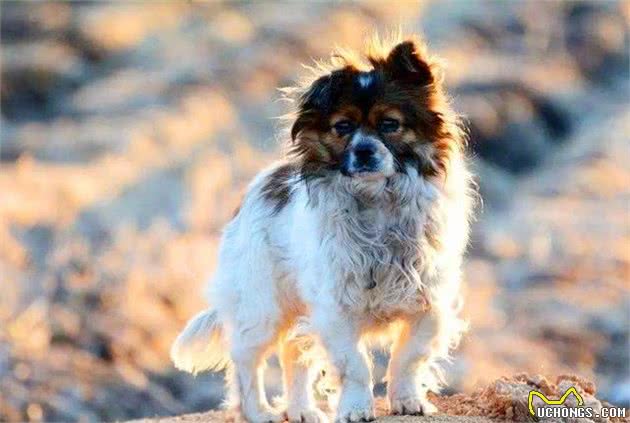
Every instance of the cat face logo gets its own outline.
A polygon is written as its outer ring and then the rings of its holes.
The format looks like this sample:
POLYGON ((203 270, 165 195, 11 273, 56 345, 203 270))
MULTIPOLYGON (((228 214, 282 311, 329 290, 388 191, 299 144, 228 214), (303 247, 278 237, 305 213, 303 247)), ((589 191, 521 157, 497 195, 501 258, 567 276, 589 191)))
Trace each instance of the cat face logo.
POLYGON ((575 387, 569 387, 559 400, 551 400, 547 398, 544 394, 538 391, 533 390, 529 392, 528 399, 528 406, 530 414, 535 418, 537 417, 533 406, 533 400, 534 396, 539 397, 545 404, 550 405, 562 405, 566 400, 570 394, 573 394, 577 400, 578 406, 583 406, 584 402, 582 397, 577 391, 575 387))

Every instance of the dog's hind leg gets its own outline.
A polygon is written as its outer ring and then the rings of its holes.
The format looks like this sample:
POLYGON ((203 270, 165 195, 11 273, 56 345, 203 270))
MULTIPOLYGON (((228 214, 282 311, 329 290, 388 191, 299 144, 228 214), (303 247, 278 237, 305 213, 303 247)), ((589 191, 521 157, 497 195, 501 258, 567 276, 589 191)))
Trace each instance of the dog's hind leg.
POLYGON ((327 416, 320 410, 316 407, 313 395, 313 385, 317 369, 312 366, 301 353, 300 346, 300 340, 287 340, 285 344, 281 346, 279 355, 283 371, 284 387, 287 404, 287 415, 290 423, 296 422, 311 423, 323 423, 328 422, 327 416))
POLYGON ((241 334, 232 338, 231 355, 233 364, 230 383, 235 384, 239 399, 241 412, 248 421, 252 423, 275 422, 284 421, 284 415, 271 407, 267 400, 264 388, 264 376, 265 360, 271 347, 276 340, 277 332, 274 327, 266 324, 260 324, 241 332, 241 334))
POLYGON ((285 417, 269 405, 265 394, 263 377, 265 361, 277 341, 282 329, 281 309, 275 298, 274 279, 270 261, 262 249, 254 253, 248 251, 240 262, 233 261, 229 275, 223 272, 217 288, 212 292, 224 321, 232 365, 230 372, 230 402, 235 402, 237 391, 241 412, 250 423, 273 422, 281 422, 285 417))

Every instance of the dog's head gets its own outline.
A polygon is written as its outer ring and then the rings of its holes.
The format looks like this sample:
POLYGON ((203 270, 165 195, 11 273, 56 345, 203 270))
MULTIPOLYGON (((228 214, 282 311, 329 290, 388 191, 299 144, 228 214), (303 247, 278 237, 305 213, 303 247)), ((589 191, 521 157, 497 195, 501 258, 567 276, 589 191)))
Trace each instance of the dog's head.
POLYGON ((333 65, 298 92, 296 117, 291 130, 292 152, 300 158, 303 177, 320 176, 330 171, 338 171, 348 177, 370 179, 388 178, 412 165, 421 175, 435 175, 445 170, 450 150, 462 141, 455 116, 450 110, 442 90, 442 84, 437 65, 427 56, 423 44, 410 40, 401 42, 389 49, 372 45, 366 56, 368 62, 362 63, 348 53, 333 56, 333 65))

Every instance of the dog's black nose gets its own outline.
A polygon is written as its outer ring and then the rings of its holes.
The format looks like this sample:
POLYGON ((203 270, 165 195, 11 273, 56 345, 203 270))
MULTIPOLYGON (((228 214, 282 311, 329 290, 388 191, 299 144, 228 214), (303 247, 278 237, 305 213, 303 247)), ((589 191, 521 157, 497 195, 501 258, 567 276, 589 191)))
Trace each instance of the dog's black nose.
POLYGON ((373 157, 377 150, 375 145, 371 143, 361 142, 354 147, 353 151, 355 156, 358 163, 365 164, 369 162, 372 157, 373 157))

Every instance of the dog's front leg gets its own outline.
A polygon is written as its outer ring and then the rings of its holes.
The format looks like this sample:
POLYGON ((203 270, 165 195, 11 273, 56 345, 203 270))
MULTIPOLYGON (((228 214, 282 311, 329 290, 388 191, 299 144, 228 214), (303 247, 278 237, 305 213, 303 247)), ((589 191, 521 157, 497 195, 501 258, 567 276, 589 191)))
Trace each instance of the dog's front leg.
POLYGON ((347 316, 342 310, 322 306, 320 310, 315 310, 312 316, 314 325, 323 345, 326 349, 331 362, 336 369, 341 383, 341 395, 336 415, 336 422, 353 422, 374 420, 374 410, 371 372, 365 347, 361 345, 359 329, 351 316, 347 316))
POLYGON ((393 414, 420 415, 429 415, 438 410, 426 397, 427 392, 434 382, 431 366, 439 355, 438 346, 440 342, 440 315, 433 310, 431 312, 413 319, 406 322, 397 340, 393 345, 387 374, 390 409, 393 414))
POLYGON ((299 341, 295 340, 288 340, 280 349, 279 355, 283 371, 285 392, 287 403, 287 416, 290 423, 328 423, 328 419, 326 415, 316 407, 313 395, 313 385, 316 368, 310 360, 304 362, 305 358, 300 350, 299 341))

